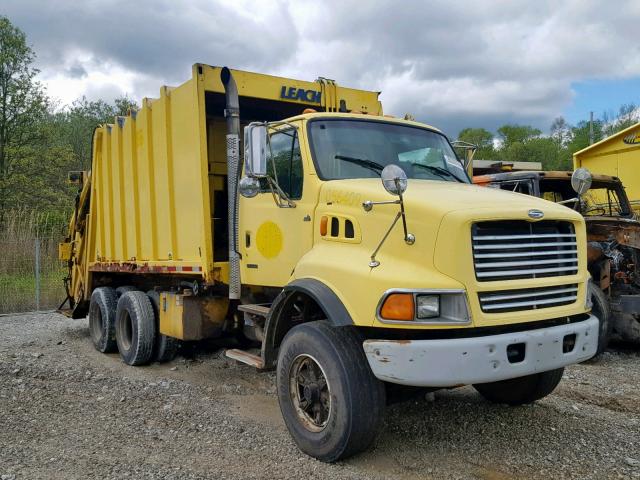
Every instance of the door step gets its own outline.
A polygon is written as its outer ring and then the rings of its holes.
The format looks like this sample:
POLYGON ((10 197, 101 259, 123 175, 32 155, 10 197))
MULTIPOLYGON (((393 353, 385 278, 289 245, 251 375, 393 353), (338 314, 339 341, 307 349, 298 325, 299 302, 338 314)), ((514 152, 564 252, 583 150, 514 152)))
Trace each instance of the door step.
POLYGON ((247 313, 261 317, 267 317, 269 313, 270 309, 270 304, 242 304, 238 306, 238 310, 247 313))
POLYGON ((224 351, 226 357, 237 361, 254 367, 260 370, 264 368, 264 363, 262 357, 246 351, 238 349, 228 349, 224 351))

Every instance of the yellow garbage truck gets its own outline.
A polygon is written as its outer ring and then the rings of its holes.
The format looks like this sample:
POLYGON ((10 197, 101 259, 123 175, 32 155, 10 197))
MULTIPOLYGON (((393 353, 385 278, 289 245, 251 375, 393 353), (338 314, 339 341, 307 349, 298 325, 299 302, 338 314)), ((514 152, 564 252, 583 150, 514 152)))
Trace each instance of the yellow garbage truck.
POLYGON ((604 174, 619 178, 624 183, 626 194, 630 201, 637 218, 640 213, 640 174, 637 166, 640 161, 640 122, 631 126, 573 154, 574 169, 587 168, 598 174, 604 174))
POLYGON ((472 384, 489 401, 516 405, 532 402, 553 392, 566 366, 589 359, 597 349, 598 321, 590 312, 584 219, 576 212, 538 198, 474 186, 446 136, 433 126, 383 115, 377 92, 349 89, 323 78, 310 82, 195 64, 189 81, 176 88, 162 87, 158 99, 144 99, 140 109, 94 130, 92 171, 72 174, 80 188, 66 241, 60 245, 60 257, 68 263, 68 315, 78 319, 88 315, 91 338, 99 352, 116 352, 130 366, 170 360, 181 342, 221 336, 241 338, 245 347, 225 350, 228 357, 262 370, 276 369, 279 404, 286 425, 300 450, 323 461, 335 461, 366 449, 378 433, 389 396, 472 384))

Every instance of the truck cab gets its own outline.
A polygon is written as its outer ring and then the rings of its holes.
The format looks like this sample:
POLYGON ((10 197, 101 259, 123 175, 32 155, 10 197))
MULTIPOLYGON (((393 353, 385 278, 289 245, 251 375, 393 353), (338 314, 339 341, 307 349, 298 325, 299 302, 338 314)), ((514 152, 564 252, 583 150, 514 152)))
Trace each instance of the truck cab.
MULTIPOLYGON (((445 136, 434 127, 410 121, 357 114, 310 113, 281 122, 249 125, 245 131, 245 158, 239 192, 240 279, 272 296, 265 304, 270 309, 264 322, 249 312, 249 324, 258 327, 262 344, 261 358, 254 363, 277 368, 282 407, 289 430, 296 432, 297 421, 311 422, 311 428, 324 428, 322 401, 316 421, 292 407, 312 400, 291 393, 301 348, 313 352, 328 339, 321 321, 345 335, 351 331, 358 336, 352 347, 377 381, 414 387, 445 388, 472 383, 486 398, 499 402, 517 404, 540 398, 552 391, 526 384, 519 395, 513 393, 519 381, 557 385, 562 366, 592 357, 597 348, 598 320, 588 313, 585 229, 582 216, 560 205, 509 192, 473 186, 445 136), (273 328, 272 320, 288 326, 273 328)), ((327 367, 320 359, 306 359, 325 384, 327 367)), ((328 359, 327 351, 317 355, 328 359)), ((309 438, 303 434, 299 445, 309 438)))

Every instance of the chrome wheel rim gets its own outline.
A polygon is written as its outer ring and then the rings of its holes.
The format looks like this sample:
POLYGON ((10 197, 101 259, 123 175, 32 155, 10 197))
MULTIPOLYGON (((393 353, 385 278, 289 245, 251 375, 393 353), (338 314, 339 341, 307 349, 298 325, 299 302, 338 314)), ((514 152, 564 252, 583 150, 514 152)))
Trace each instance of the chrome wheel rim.
POLYGON ((325 428, 331 415, 332 403, 331 399, 330 386, 324 371, 318 361, 309 354, 301 354, 295 358, 289 371, 289 385, 290 397, 296 413, 302 425, 308 430, 314 432, 320 432, 325 428))

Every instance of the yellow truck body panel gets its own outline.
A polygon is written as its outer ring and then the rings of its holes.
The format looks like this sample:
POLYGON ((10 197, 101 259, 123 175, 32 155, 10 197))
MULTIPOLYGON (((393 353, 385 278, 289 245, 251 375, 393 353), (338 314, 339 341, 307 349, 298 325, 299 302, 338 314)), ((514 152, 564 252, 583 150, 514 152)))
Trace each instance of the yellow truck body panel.
POLYGON ((620 178, 624 185, 628 197, 636 212, 640 212, 640 122, 630 127, 600 141, 574 154, 574 168, 588 168, 593 174, 604 174, 620 178))
MULTIPOLYGON (((223 221, 216 207, 216 194, 225 192, 226 156, 224 105, 224 88, 220 79, 220 68, 196 63, 192 70, 192 78, 178 87, 161 87, 159 99, 143 99, 141 109, 96 129, 93 140, 93 160, 91 176, 86 178, 91 200, 87 220, 89 234, 75 239, 75 247, 86 241, 85 254, 73 256, 73 262, 85 275, 74 275, 70 294, 78 301, 87 299, 91 289, 82 287, 81 283, 89 283, 89 276, 105 272, 128 272, 199 276, 206 282, 225 281, 228 277, 228 262, 217 260, 214 250, 217 221, 223 221)), ((294 116, 309 108, 328 111, 347 109, 381 116, 382 108, 377 92, 345 88, 323 79, 312 82, 232 70, 238 86, 242 109, 257 118, 271 115, 271 120, 294 116)), ((65 246, 60 258, 68 261, 72 255, 65 246)))

